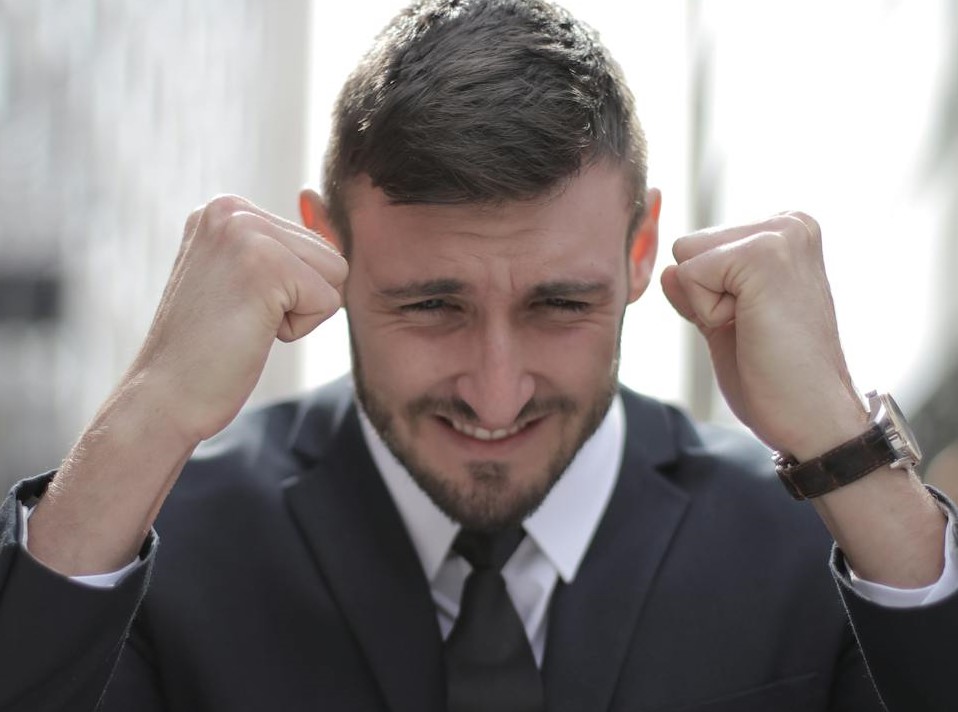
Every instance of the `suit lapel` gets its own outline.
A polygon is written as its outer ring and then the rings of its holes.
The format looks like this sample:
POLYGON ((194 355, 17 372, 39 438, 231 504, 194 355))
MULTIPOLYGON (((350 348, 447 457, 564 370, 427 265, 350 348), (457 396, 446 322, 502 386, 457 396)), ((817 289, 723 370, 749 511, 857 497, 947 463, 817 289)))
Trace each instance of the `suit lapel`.
POLYGON ((660 564, 688 506, 688 496, 665 479, 654 467, 674 458, 674 433, 670 433, 661 406, 635 401, 633 396, 627 396, 627 434, 623 461, 616 487, 606 512, 573 583, 558 586, 552 598, 543 671, 549 712, 608 709, 633 633, 660 564))
POLYGON ((318 454, 314 442, 323 436, 329 409, 308 411, 294 433, 294 446, 301 454, 320 455, 311 469, 284 484, 286 501, 332 593, 360 643, 389 708, 397 712, 438 712, 444 708, 444 683, 442 663, 442 644, 434 604, 419 560, 399 516, 365 446, 352 398, 344 394, 332 417, 333 436, 318 454))

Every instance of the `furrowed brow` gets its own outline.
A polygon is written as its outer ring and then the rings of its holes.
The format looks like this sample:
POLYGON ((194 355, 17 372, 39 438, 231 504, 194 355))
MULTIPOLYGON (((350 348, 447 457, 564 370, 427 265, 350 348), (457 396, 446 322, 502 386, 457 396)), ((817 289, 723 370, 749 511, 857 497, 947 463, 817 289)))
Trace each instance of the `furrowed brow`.
POLYGON ((404 299, 419 299, 440 296, 461 294, 466 288, 463 282, 453 279, 435 279, 437 280, 413 281, 397 286, 379 290, 379 295, 384 298, 397 300, 404 299))
POLYGON ((531 298, 535 300, 555 298, 562 298, 596 296, 605 296, 611 292, 611 286, 605 281, 555 280, 538 284, 531 291, 531 298))

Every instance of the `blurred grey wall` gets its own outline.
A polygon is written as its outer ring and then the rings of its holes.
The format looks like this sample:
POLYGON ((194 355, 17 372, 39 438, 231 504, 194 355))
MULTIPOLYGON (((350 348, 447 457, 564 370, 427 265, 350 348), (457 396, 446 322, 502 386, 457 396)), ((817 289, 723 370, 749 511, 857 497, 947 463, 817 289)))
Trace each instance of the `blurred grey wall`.
MULTIPOLYGON (((179 242, 184 219, 193 208, 221 191, 241 194, 272 211, 294 218, 296 192, 305 175, 309 0, 226 0, 143 2, 104 2, 96 0, 0 0, 0 487, 6 488, 14 479, 55 466, 130 361, 149 324, 179 242)), ((293 391, 298 381, 298 352, 294 347, 276 349, 256 396, 257 400, 293 391)))

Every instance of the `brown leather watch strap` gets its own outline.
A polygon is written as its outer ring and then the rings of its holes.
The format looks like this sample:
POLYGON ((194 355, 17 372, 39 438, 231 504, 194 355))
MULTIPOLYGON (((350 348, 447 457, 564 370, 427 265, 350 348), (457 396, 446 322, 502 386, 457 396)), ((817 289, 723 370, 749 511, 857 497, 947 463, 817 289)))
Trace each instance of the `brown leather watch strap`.
POLYGON ((800 463, 792 457, 777 455, 775 459, 779 476, 789 493, 797 500, 817 497, 850 483, 895 460, 896 455, 880 425, 876 424, 860 436, 844 443, 816 458, 800 463))

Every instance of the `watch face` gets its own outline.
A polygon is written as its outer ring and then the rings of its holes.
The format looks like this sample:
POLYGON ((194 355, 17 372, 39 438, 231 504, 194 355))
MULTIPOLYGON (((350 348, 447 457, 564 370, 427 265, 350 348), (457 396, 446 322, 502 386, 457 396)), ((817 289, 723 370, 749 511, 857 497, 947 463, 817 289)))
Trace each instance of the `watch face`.
POLYGON ((880 397, 885 410, 885 414, 888 422, 883 424, 888 434, 889 440, 896 451, 897 461, 891 467, 914 467, 921 461, 921 451, 914 434, 905 417, 895 400, 890 395, 884 394, 880 397))

